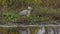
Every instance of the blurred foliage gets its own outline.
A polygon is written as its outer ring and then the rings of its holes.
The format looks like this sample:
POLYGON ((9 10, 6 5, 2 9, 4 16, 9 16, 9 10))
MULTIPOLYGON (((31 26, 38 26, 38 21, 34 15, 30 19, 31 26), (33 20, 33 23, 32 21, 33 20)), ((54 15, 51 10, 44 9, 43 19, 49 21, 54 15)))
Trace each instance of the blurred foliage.
POLYGON ((11 12, 6 12, 8 13, 3 13, 2 16, 2 22, 3 22, 7 23, 5 22, 12 23, 17 20, 19 16, 17 16, 19 15, 11 12))
POLYGON ((54 18, 58 18, 59 19, 60 18, 60 2, 59 2, 60 0, 0 0, 0 17, 2 12, 2 19, 1 20, 2 22, 14 22, 15 21, 15 22, 41 22, 42 21, 43 22, 43 21, 49 21, 49 20, 53 20, 54 18), (31 12, 31 16, 30 17, 26 17, 26 16, 21 16, 17 14, 20 11, 24 9, 27 9, 28 6, 31 6, 33 8, 31 12), (58 17, 55 16, 58 16, 58 17), (10 12, 9 11, 10 11, 10 12), (58 18, 59 17, 59 18, 58 18))
POLYGON ((4 6, 5 7, 13 8, 14 6, 15 9, 19 7, 20 7, 20 8, 25 6, 26 8, 29 4, 31 6, 39 6, 50 7, 59 8, 60 4, 60 1, 59 3, 60 0, 4 0, 0 0, 0 5, 4 6))

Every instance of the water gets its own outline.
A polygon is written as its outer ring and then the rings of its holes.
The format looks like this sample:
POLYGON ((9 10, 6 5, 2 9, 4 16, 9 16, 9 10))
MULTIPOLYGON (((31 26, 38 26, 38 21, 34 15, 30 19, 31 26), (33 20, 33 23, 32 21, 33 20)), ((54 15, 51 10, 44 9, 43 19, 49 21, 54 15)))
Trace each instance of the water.
MULTIPOLYGON (((57 26, 53 27, 46 27, 48 28, 44 27, 39 27, 39 30, 36 32, 34 33, 39 34, 60 34, 60 27, 55 27, 57 26)), ((31 34, 30 32, 32 31, 25 29, 21 29, 17 31, 19 31, 19 34, 31 34), (30 33, 28 33, 28 32, 29 32, 30 33)))
POLYGON ((36 33, 39 34, 60 34, 60 28, 56 27, 51 27, 46 29, 48 30, 46 32, 45 28, 39 29, 40 30, 36 33))
POLYGON ((39 30, 37 33, 38 34, 44 34, 45 32, 45 28, 43 27, 40 29, 39 30))
POLYGON ((28 34, 26 30, 19 30, 19 34, 28 34))

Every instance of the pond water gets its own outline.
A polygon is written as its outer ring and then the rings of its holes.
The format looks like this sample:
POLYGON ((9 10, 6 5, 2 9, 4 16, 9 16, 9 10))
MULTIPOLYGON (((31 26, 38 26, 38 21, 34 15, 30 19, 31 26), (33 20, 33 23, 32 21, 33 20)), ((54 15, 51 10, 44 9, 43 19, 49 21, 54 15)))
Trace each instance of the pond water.
MULTIPOLYGON (((43 27, 39 27, 37 31, 35 32, 33 33, 36 34, 60 34, 60 27, 46 27, 48 28, 43 27)), ((18 34, 32 34, 29 32, 31 32, 28 27, 28 29, 21 28, 23 29, 20 29, 16 30, 20 33, 18 34)), ((35 31, 35 29, 32 28, 32 32, 34 30, 35 31)), ((1 34, 1 33, 0 32, 0 34, 1 34)))
POLYGON ((44 27, 40 29, 39 30, 37 33, 38 34, 44 34, 45 32, 45 28, 44 27))
POLYGON ((52 29, 51 28, 49 32, 48 30, 48 34, 54 34, 54 30, 52 29))
POLYGON ((46 32, 45 28, 39 29, 40 30, 36 33, 39 34, 60 34, 60 28, 59 28, 53 27, 55 28, 48 28, 46 32))
POLYGON ((57 34, 60 34, 60 27, 57 32, 57 34))
MULTIPOLYGON (((47 29, 47 32, 44 27, 42 28, 40 28, 37 32, 37 34, 60 34, 60 27, 59 29, 55 28, 51 28, 47 29)), ((26 30, 19 30, 19 34, 28 34, 28 31, 26 30)), ((29 32, 29 34, 30 34, 30 33, 29 32)))
POLYGON ((26 30, 19 30, 19 34, 28 34, 28 31, 26 30))

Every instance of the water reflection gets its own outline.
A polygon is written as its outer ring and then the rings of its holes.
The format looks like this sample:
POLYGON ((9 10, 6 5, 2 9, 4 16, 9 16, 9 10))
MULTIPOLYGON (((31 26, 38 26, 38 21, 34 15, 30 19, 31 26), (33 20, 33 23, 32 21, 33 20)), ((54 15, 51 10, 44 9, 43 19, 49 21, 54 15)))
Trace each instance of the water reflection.
POLYGON ((19 34, 28 34, 28 31, 24 29, 23 30, 19 30, 19 34))
POLYGON ((60 28, 58 28, 57 34, 60 34, 60 28))
POLYGON ((39 30, 37 33, 38 34, 44 34, 45 32, 45 28, 43 27, 40 29, 39 30))
POLYGON ((48 30, 48 34, 54 34, 54 30, 52 29, 51 28, 49 32, 48 30))
MULTIPOLYGON (((36 28, 38 30, 32 29, 32 30, 34 34, 60 34, 60 27, 48 27, 46 28, 46 27, 39 27, 39 28, 36 28)), ((21 28, 21 29, 19 28, 19 29, 17 29, 15 28, 15 29, 9 30, 9 29, 6 31, 5 29, 0 29, 0 34, 5 34, 6 33, 7 34, 8 32, 7 31, 10 31, 9 34, 17 34, 18 33, 18 34, 31 34, 31 31, 30 28, 27 29, 25 28, 25 29, 24 28, 21 28), (6 31, 6 32, 5 31, 6 31)))
MULTIPOLYGON (((38 34, 57 34, 57 28, 49 27, 46 28, 42 27, 42 29, 41 27, 37 33, 38 34)), ((59 33, 60 34, 60 29, 59 30, 58 29, 59 33)))

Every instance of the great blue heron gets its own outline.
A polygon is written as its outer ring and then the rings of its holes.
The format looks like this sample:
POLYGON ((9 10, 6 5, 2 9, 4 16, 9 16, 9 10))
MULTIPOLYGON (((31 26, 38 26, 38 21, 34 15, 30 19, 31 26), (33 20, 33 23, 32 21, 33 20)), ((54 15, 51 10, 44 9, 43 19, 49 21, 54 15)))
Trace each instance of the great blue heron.
POLYGON ((23 15, 30 16, 31 11, 32 7, 28 6, 28 9, 20 11, 19 14, 19 15, 23 15))

